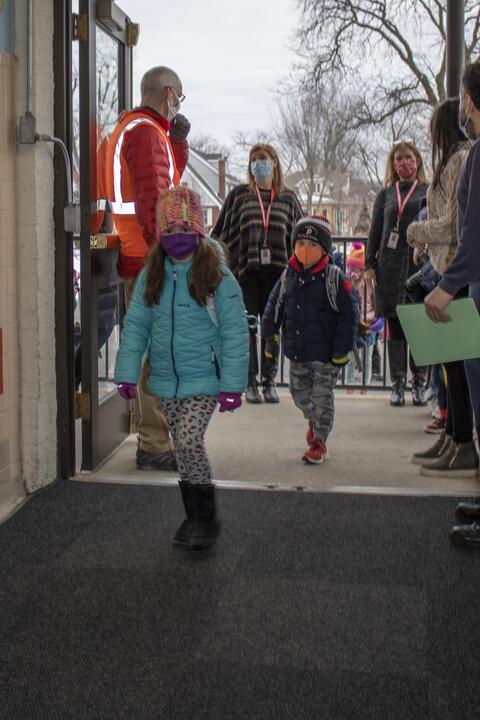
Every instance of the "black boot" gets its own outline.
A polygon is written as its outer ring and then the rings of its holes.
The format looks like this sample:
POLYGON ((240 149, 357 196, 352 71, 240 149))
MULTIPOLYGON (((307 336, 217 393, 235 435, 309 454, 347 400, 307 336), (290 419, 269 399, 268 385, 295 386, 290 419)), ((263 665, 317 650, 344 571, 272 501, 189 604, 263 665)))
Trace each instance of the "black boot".
POLYGON ((220 532, 220 523, 217 518, 216 512, 215 491, 215 486, 212 484, 190 484, 190 493, 192 501, 194 522, 192 532, 188 544, 188 550, 193 554, 206 552, 212 548, 220 532))
POLYGON ((427 405, 425 394, 425 388, 420 384, 415 384, 415 378, 412 387, 412 401, 414 406, 423 407, 427 405))
POLYGON ((405 404, 405 387, 403 383, 397 383, 393 386, 390 401, 390 405, 396 407, 403 407, 405 404))
POLYGON ((264 399, 266 403, 279 403, 279 398, 276 389, 275 384, 269 382, 264 384, 263 389, 263 393, 264 399))
POLYGON ((404 394, 405 388, 406 366, 406 343, 402 340, 388 340, 388 349, 390 374, 392 385, 392 392, 390 400, 390 405, 398 407, 405 405, 405 399, 404 394))
POLYGON ((380 381, 383 379, 381 365, 381 361, 382 361, 378 343, 375 343, 373 347, 372 354, 372 379, 375 380, 380 381))
POLYGON ((459 547, 468 548, 472 548, 480 550, 480 523, 474 521, 474 523, 463 525, 453 527, 453 528, 450 534, 450 539, 452 543, 459 547))
POLYGON ((250 349, 248 375, 248 384, 245 395, 245 398, 248 403, 257 404, 262 404, 262 399, 258 390, 257 377, 259 368, 258 365, 257 338, 256 332, 251 331, 249 332, 250 340, 250 349))
POLYGON ((409 358, 410 362, 410 368, 413 376, 412 385, 412 399, 413 405, 423 407, 427 405, 427 401, 425 395, 425 390, 427 378, 427 367, 416 365, 411 354, 409 358))
POLYGON ((177 531, 175 535, 173 543, 177 545, 187 546, 190 539, 194 525, 193 505, 191 495, 191 484, 187 481, 179 481, 179 486, 187 518, 183 522, 177 531))
POLYGON ((261 345, 263 392, 264 399, 266 403, 279 403, 279 398, 276 390, 275 383, 278 367, 279 344, 276 340, 270 349, 269 357, 265 354, 265 342, 262 337, 261 345))
POLYGON ((255 404, 260 404, 263 402, 259 392, 256 380, 253 384, 249 384, 245 392, 245 398, 248 403, 255 404))
POLYGON ((455 516, 461 525, 468 524, 474 522, 480 522, 480 503, 463 502, 458 505, 455 512, 455 516))

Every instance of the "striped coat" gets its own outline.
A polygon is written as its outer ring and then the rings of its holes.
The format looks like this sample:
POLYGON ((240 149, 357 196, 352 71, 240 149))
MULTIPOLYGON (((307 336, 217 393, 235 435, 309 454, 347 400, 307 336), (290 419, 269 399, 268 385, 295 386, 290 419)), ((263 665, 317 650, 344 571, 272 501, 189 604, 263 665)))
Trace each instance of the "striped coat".
MULTIPOLYGON (((216 223, 211 232, 211 236, 223 241, 228 249, 231 269, 236 279, 241 280, 247 270, 252 271, 260 270, 259 252, 264 240, 264 230, 262 216, 256 194, 250 190, 247 183, 236 187, 228 194, 216 223)), ((304 215, 294 191, 287 189, 274 198, 270 219, 267 243, 271 253, 272 263, 268 268, 272 271, 272 275, 279 275, 286 266, 292 251, 291 240, 293 228, 298 220, 304 215)), ((260 190, 265 209, 267 210, 270 202, 270 190, 260 190)))

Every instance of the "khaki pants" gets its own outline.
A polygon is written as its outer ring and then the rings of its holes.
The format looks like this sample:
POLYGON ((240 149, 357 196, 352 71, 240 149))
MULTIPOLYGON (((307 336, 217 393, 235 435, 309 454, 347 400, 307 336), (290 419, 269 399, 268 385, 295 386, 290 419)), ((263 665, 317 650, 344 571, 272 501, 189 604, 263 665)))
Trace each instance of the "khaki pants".
MULTIPOLYGON (((173 449, 170 441, 169 428, 162 410, 161 402, 158 397, 151 394, 148 389, 147 382, 150 372, 149 361, 145 360, 137 390, 137 397, 134 403, 135 415, 137 426, 139 448, 150 453, 163 453, 173 449)), ((137 278, 128 278, 124 280, 125 302, 127 309, 131 300, 137 278)))

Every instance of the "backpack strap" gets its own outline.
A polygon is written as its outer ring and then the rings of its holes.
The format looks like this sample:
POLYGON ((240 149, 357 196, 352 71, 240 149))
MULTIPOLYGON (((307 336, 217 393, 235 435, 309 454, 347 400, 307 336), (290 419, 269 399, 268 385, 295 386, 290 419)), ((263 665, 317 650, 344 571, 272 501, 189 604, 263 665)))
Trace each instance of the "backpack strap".
POLYGON ((340 268, 336 265, 332 263, 328 263, 325 269, 325 281, 327 294, 330 305, 334 311, 338 313, 337 295, 339 288, 341 272, 340 268))
POLYGON ((275 307, 274 319, 275 325, 278 321, 281 306, 283 302, 286 293, 286 289, 287 269, 285 269, 282 273, 280 277, 280 285, 278 298, 275 307))

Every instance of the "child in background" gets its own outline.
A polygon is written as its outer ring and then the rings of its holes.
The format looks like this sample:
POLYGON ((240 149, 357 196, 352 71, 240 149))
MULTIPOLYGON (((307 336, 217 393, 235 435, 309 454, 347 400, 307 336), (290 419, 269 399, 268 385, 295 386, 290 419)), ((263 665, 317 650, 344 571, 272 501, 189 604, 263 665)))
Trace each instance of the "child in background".
MULTIPOLYGON (((358 298, 360 309, 359 336, 357 340, 357 347, 360 352, 363 348, 365 386, 370 385, 372 377, 372 355, 377 333, 383 328, 383 320, 375 318, 373 286, 365 283, 363 276, 365 265, 365 245, 360 242, 353 242, 346 261, 346 273, 358 294, 358 298)), ((351 352, 345 375, 346 385, 352 385, 355 381, 355 372, 356 364, 354 356, 351 352)), ((347 394, 353 394, 353 388, 347 388, 347 394)), ((361 394, 366 394, 367 390, 362 388, 361 394)))
POLYGON ((144 353, 148 351, 151 371, 148 383, 150 392, 159 398, 171 433, 180 476, 179 484, 187 518, 176 533, 174 542, 194 553, 210 549, 216 540, 220 527, 216 514, 215 491, 210 464, 205 449, 203 437, 218 402, 221 412, 234 410, 241 406, 241 395, 246 386, 249 353, 247 321, 240 287, 225 265, 221 245, 205 236, 200 196, 184 186, 162 192, 159 200, 158 217, 160 241, 150 252, 146 267, 139 276, 125 320, 116 362, 115 379, 122 397, 134 399, 144 353))
POLYGON ((307 216, 300 220, 294 228, 292 239, 295 254, 290 258, 288 267, 282 274, 271 293, 262 321, 262 336, 266 338, 266 348, 282 326, 283 353, 290 361, 290 390, 295 403, 308 421, 307 443, 309 447, 303 455, 302 462, 320 464, 328 457, 326 443, 334 422, 334 389, 342 366, 346 364, 357 333, 359 311, 352 284, 332 261, 329 255, 332 245, 330 225, 327 218, 318 216, 307 216))

